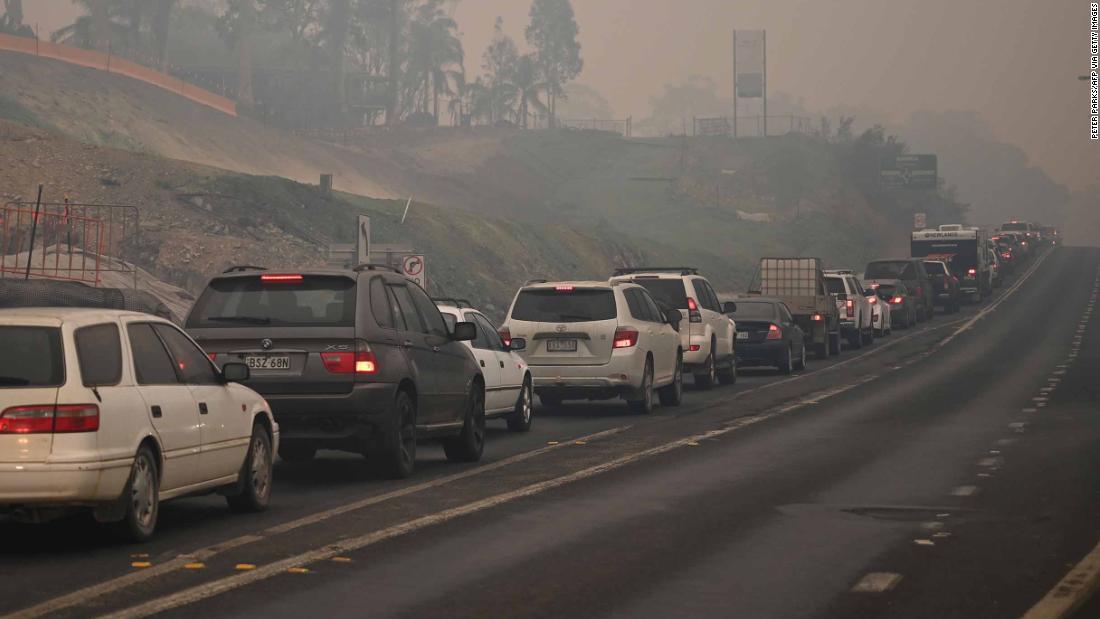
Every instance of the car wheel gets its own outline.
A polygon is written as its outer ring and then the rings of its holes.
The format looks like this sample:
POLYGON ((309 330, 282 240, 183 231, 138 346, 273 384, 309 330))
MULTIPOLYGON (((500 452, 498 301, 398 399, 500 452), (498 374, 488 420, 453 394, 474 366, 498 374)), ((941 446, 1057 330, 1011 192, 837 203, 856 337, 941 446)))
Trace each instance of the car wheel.
POLYGON ((306 462, 312 460, 316 455, 317 449, 313 445, 291 442, 284 442, 279 446, 278 455, 281 460, 292 463, 306 462))
POLYGON ((863 342, 863 334, 861 329, 857 329, 854 333, 847 338, 849 343, 850 347, 857 350, 862 348, 863 342))
POLYGON ((710 353, 706 359, 702 373, 694 374, 694 379, 696 386, 705 389, 713 387, 717 380, 717 371, 714 353, 714 347, 712 344, 710 353))
POLYGON ((799 359, 796 364, 795 369, 799 371, 803 371, 806 369, 807 357, 806 348, 804 344, 801 347, 799 359))
POLYGON ((660 402, 662 406, 668 406, 672 407, 680 405, 682 401, 683 385, 683 364, 682 353, 678 353, 677 358, 673 381, 672 383, 659 389, 658 393, 660 402))
POLYGON ((864 343, 870 345, 874 344, 875 335, 875 331, 873 327, 869 327, 865 333, 865 339, 864 343))
POLYGON ((533 393, 530 380, 529 378, 524 381, 519 398, 514 411, 507 419, 507 426, 510 431, 515 432, 527 432, 531 429, 533 418, 533 393))
POLYGON ((726 365, 716 371, 716 376, 719 382, 724 385, 732 385, 736 384, 738 376, 737 363, 735 355, 731 355, 726 365))
POLYGON ((409 477, 414 470, 417 450, 416 427, 417 412, 415 403, 407 391, 399 391, 395 399, 395 420, 391 427, 384 431, 381 445, 377 453, 371 454, 367 457, 375 463, 377 469, 385 478, 402 479, 409 477))
POLYGON ((784 358, 780 360, 779 369, 780 373, 784 375, 789 375, 793 373, 794 367, 794 360, 793 347, 789 346, 785 351, 784 358))
POLYGON ((123 538, 130 541, 140 543, 148 541, 152 536, 155 530, 159 513, 159 477, 156 458, 152 450, 144 444, 138 451, 133 462, 129 480, 124 490, 123 498, 126 503, 125 514, 122 520, 114 524, 117 533, 123 538))
POLYGON ((830 336, 830 348, 829 352, 830 356, 836 356, 840 355, 841 351, 841 335, 839 330, 830 336))
POLYGON ((641 397, 636 400, 632 400, 628 401, 628 405, 634 413, 647 415, 652 413, 653 405, 653 393, 654 371, 652 361, 647 359, 645 367, 641 389, 639 394, 641 397))
POLYGON ((240 473, 240 493, 225 497, 231 510, 239 512, 259 512, 267 509, 271 492, 273 460, 271 450, 271 440, 263 426, 257 423, 253 427, 249 448, 240 473))
POLYGON ((475 384, 468 397, 464 422, 461 432, 456 436, 444 440, 443 445, 446 457, 453 462, 476 462, 480 460, 483 453, 485 441, 485 420, 484 389, 479 385, 475 384))

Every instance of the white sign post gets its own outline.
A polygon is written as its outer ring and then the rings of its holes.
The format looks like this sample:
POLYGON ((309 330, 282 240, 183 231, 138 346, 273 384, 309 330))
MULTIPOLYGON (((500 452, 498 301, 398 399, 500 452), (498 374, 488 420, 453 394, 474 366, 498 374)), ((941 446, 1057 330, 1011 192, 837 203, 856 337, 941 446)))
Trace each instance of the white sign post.
POLYGON ((357 264, 366 264, 370 262, 370 217, 366 215, 358 215, 357 238, 357 264))
POLYGON ((926 214, 921 212, 922 213, 914 213, 914 229, 918 230, 922 230, 926 228, 926 214))
POLYGON ((406 255, 402 261, 402 272, 405 277, 418 284, 423 288, 427 289, 426 264, 425 255, 406 255))

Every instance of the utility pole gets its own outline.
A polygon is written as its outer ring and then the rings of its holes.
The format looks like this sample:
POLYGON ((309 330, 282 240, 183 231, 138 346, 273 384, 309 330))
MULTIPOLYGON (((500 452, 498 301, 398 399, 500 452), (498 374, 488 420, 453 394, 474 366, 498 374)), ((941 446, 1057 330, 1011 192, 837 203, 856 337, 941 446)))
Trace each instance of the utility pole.
POLYGON ((762 92, 763 102, 763 137, 767 137, 767 57, 766 30, 762 31, 763 53, 763 88, 762 92))
POLYGON ((738 138, 738 105, 737 101, 738 97, 737 88, 737 39, 736 29, 733 30, 733 137, 738 138))

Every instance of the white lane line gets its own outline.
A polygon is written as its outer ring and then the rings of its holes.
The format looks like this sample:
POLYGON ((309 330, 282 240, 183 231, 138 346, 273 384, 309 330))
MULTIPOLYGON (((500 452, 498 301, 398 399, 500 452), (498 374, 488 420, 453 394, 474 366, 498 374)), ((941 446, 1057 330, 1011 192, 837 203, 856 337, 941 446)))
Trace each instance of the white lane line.
MULTIPOLYGON (((486 472, 510 466, 556 449, 568 446, 571 442, 545 447, 513 456, 466 471, 442 477, 380 495, 370 497, 265 529, 258 534, 250 534, 231 539, 181 555, 173 559, 146 569, 89 586, 7 615, 2 619, 33 619, 53 614, 60 610, 72 607, 175 571, 184 569, 187 564, 196 561, 205 561, 228 550, 262 540, 266 537, 320 522, 339 515, 440 486, 486 472)), ((597 432, 577 439, 589 442, 625 431, 634 426, 628 425, 597 432)))
POLYGON ((883 593, 891 590, 897 586, 902 579, 902 575, 897 573, 883 572, 874 572, 866 574, 858 583, 852 587, 851 591, 857 593, 883 593))
POLYGON ((992 457, 988 458, 984 458, 978 462, 978 466, 985 467, 994 467, 998 466, 1002 463, 1002 459, 998 457, 992 457))
POLYGON ((953 489, 950 493, 952 496, 956 496, 965 497, 974 495, 978 491, 978 487, 973 485, 962 485, 964 486, 959 486, 953 489))
MULTIPOLYGON (((343 540, 247 571, 199 585, 104 616, 108 619, 128 619, 141 618, 184 606, 282 574, 288 569, 326 560, 429 527, 541 493, 623 467, 636 462, 742 429, 781 415, 779 408, 761 414, 739 418, 724 427, 664 444, 565 475, 408 521, 382 530, 343 540)), ((831 391, 834 396, 857 387, 867 381, 862 380, 831 391)))
POLYGON ((1098 545, 1076 565, 1037 603, 1023 615, 1022 619, 1062 619, 1067 618, 1095 593, 1100 589, 1100 545, 1098 545))
POLYGON ((1033 408, 1029 407, 1030 408, 1024 408, 1023 407, 1022 412, 1027 413, 1032 413, 1037 412, 1037 408, 1033 408))

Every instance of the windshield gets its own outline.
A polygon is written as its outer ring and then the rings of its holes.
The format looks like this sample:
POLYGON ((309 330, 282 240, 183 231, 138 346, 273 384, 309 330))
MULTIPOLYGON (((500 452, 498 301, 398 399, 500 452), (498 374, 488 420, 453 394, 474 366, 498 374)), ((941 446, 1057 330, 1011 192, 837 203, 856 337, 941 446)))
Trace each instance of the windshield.
POLYGON ((617 316, 614 294, 610 289, 571 289, 567 291, 560 291, 550 288, 544 289, 526 289, 519 293, 512 311, 511 318, 518 321, 567 323, 610 320, 617 316))
POLYGON ((265 281, 259 276, 226 278, 214 280, 196 303, 187 321, 187 328, 227 328, 245 326, 353 326, 355 313, 355 281, 343 276, 307 276, 298 279, 265 281))
POLYGON ((772 321, 776 316, 776 306, 772 303, 765 302, 737 301, 737 311, 731 315, 737 320, 755 320, 772 321))
POLYGON ((873 262, 868 264, 864 275, 865 279, 912 279, 916 277, 915 272, 910 262, 906 261, 886 261, 882 262, 873 262))
MULTIPOLYGON (((0 326, 0 389, 27 387, 53 387, 61 385, 64 379, 64 361, 62 349, 60 329, 47 327, 11 326, 0 326)), ((0 409, 5 408, 0 400, 0 409)))
POLYGON ((660 307, 671 309, 677 309, 688 310, 688 303, 683 280, 677 279, 638 278, 633 281, 647 289, 660 307))

